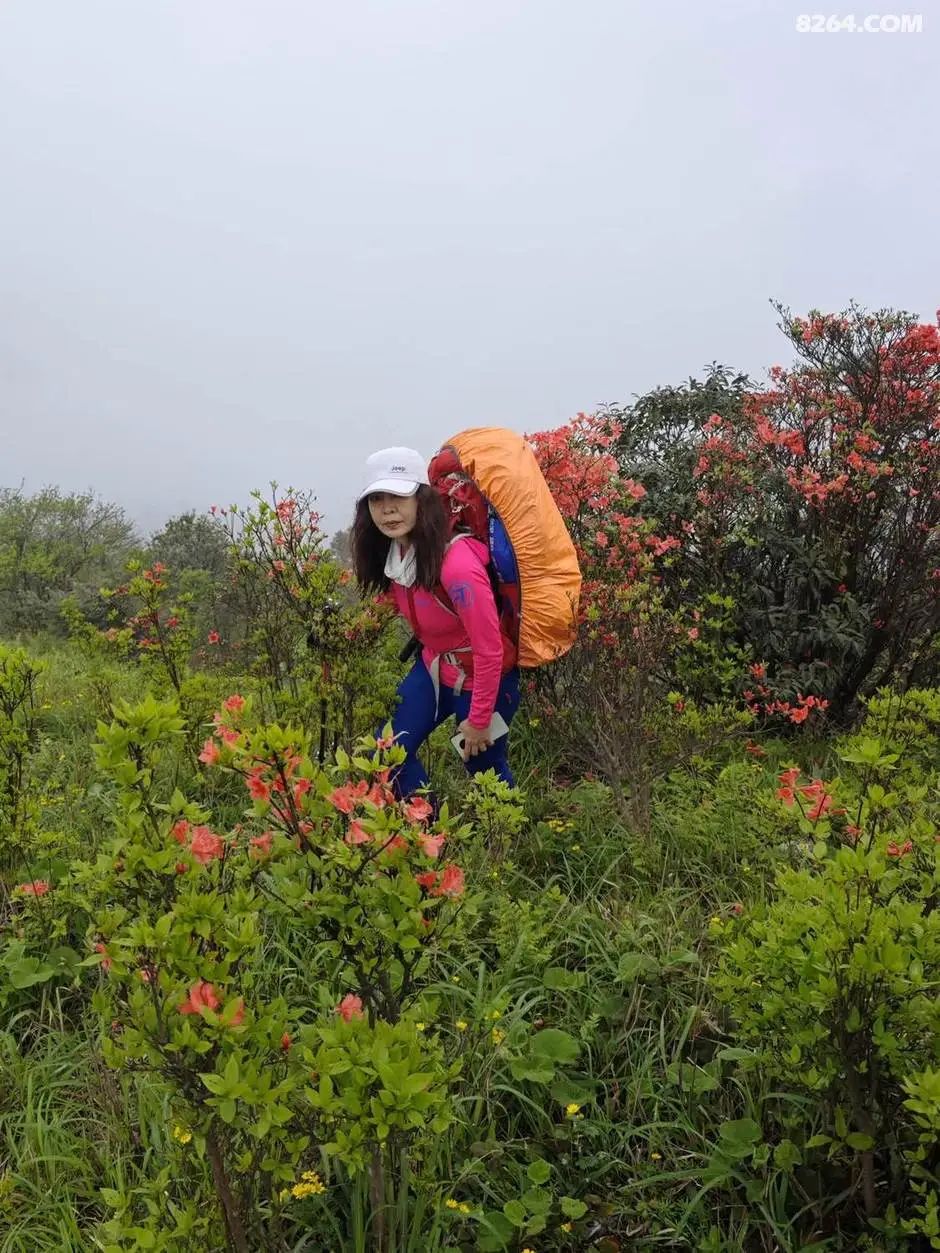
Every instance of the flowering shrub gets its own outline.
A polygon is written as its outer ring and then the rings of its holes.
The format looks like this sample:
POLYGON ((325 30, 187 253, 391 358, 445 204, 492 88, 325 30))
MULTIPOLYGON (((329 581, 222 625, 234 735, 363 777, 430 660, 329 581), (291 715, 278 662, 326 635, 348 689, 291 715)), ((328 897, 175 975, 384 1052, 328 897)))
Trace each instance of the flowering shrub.
POLYGON ((752 1048, 770 1079, 812 1094, 815 1116, 823 1119, 823 1130, 800 1138, 791 1122, 787 1131, 796 1161, 824 1156, 859 1189, 865 1218, 883 1216, 888 1201, 904 1205, 906 1169, 914 1145, 906 1098, 938 1060, 940 1008, 934 989, 940 973, 940 916, 937 912, 940 866, 936 802, 925 787, 910 778, 889 745, 865 733, 848 742, 840 755, 847 772, 843 779, 806 778, 796 766, 780 773, 776 799, 807 850, 803 868, 780 870, 775 902, 713 929, 723 940, 722 962, 712 980, 719 1000, 727 1006, 740 1041, 752 1048))
POLYGON ((443 1129, 448 1120, 448 1070, 436 1043, 418 1030, 410 1007, 422 995, 432 952, 466 894, 465 874, 454 856, 466 832, 419 798, 400 805, 388 786, 388 772, 403 750, 376 746, 327 770, 315 765, 301 732, 273 726, 250 728, 250 703, 235 693, 223 703, 201 755, 203 762, 241 777, 250 807, 247 820, 226 831, 216 829, 208 814, 173 787, 174 748, 185 732, 176 706, 151 699, 136 707, 117 707, 112 725, 99 727, 98 763, 115 784, 115 837, 81 875, 94 918, 90 946, 103 974, 95 1005, 104 1027, 103 1054, 113 1067, 157 1071, 173 1089, 178 1120, 208 1160, 230 1247, 244 1249, 281 1215, 280 1193, 314 1143, 327 1160, 351 1173, 367 1169, 381 1181, 390 1146, 443 1129), (263 916, 284 926, 291 945, 310 954, 302 1001, 287 1002, 262 980, 263 916))
POLYGON ((273 483, 270 501, 256 491, 250 508, 211 509, 217 523, 229 540, 234 572, 233 596, 241 605, 243 641, 226 640, 216 631, 209 632, 209 650, 222 658, 243 643, 249 662, 261 680, 278 714, 310 727, 319 717, 319 760, 342 741, 348 745, 364 729, 375 725, 389 708, 397 681, 390 653, 384 645, 392 615, 388 607, 374 601, 362 601, 356 596, 350 576, 329 550, 312 495, 290 489, 282 493, 273 483))
MULTIPOLYGON (((707 416, 700 407, 706 392, 689 393, 699 420, 678 430, 681 451, 661 453, 651 509, 685 544, 667 579, 671 604, 719 591, 732 597, 737 607, 733 636, 764 669, 761 686, 751 684, 750 707, 762 714, 802 719, 800 694, 831 703, 831 713, 843 719, 861 694, 904 673, 926 682, 936 673, 936 654, 930 651, 940 586, 940 334, 936 325, 918 325, 911 317, 887 311, 871 315, 854 307, 842 314, 799 318, 780 307, 781 327, 798 357, 793 368, 773 367, 765 391, 745 391, 739 379, 717 378, 707 395, 721 404, 707 416), (672 474, 661 473, 666 459, 672 474)), ((638 472, 629 457, 644 450, 621 436, 618 449, 625 472, 638 472)), ((656 412, 664 423, 675 405, 656 412)))
POLYGON ((685 694, 698 688, 710 695, 725 696, 740 672, 741 656, 721 646, 720 632, 712 628, 726 608, 719 597, 673 609, 662 592, 665 574, 681 553, 684 541, 676 534, 663 534, 637 511, 647 494, 642 484, 621 475, 611 450, 620 432, 617 423, 583 414, 563 428, 530 437, 543 472, 575 542, 583 575, 579 638, 569 654, 536 679, 536 713, 564 760, 583 770, 598 770, 626 802, 632 821, 642 829, 648 828, 652 782, 708 744, 720 742, 751 719, 722 706, 701 708, 685 694), (684 692, 669 695, 680 681, 684 692))
POLYGON ((110 616, 114 624, 102 631, 105 639, 139 657, 154 678, 161 677, 179 694, 185 678, 193 646, 193 638, 189 623, 189 598, 186 594, 176 598, 170 584, 170 572, 160 560, 148 567, 134 559, 127 566, 129 577, 125 583, 107 594, 112 606, 110 616))

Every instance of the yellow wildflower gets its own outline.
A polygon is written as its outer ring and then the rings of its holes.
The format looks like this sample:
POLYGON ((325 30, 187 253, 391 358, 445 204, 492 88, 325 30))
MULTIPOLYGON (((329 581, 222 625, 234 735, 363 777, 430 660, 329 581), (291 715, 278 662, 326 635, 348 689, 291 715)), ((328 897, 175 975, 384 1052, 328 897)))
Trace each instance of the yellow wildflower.
POLYGON ((662 1155, 658 1152, 655 1151, 650 1154, 652 1161, 658 1161, 662 1160, 662 1155))
POLYGON ((468 1215, 471 1213, 471 1207, 465 1202, 461 1202, 458 1207, 458 1209, 461 1214, 468 1215))
POLYGON ((505 1038, 506 1032, 494 1026, 491 1031, 491 1038, 494 1045, 500 1045, 505 1038))
POLYGON ((581 851, 581 845, 578 843, 571 845, 571 851, 576 853, 581 851))
POLYGON ((447 1208, 455 1211, 459 1209, 459 1203, 453 1198, 448 1198, 445 1202, 446 1209, 447 1208))
POLYGON ((466 1031, 468 1027, 468 1023, 462 1019, 458 1019, 455 1024, 457 1030, 462 1031, 466 1031))
POLYGON ((295 1198, 301 1199, 311 1195, 316 1195, 324 1193, 326 1188, 316 1171, 304 1171, 301 1177, 301 1181, 293 1186, 290 1191, 295 1198))
POLYGON ((561 1230, 567 1233, 571 1232, 573 1228, 573 1224, 569 1221, 567 1221, 561 1224, 561 1230))
POLYGON ((494 1021, 499 1019, 502 1015, 501 1010, 495 1009, 490 1012, 489 1017, 494 1021))
POLYGON ((569 1102, 564 1109, 567 1116, 572 1117, 578 1114, 581 1108, 580 1104, 575 1102, 569 1102))
POLYGON ((173 1138, 182 1144, 188 1144, 192 1139, 192 1132, 188 1129, 179 1125, 175 1125, 173 1129, 173 1138))

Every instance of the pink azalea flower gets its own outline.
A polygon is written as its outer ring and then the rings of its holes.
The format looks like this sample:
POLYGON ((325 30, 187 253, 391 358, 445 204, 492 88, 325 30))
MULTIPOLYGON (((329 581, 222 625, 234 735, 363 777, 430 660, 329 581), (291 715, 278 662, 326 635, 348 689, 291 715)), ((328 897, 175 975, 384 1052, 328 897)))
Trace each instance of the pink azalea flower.
POLYGON ((270 795, 270 787, 260 776, 260 771, 254 771, 247 777, 246 782, 250 795, 255 799, 267 800, 270 795))
POLYGON ((218 1011, 221 1003, 217 992, 213 985, 205 981, 199 981, 191 987, 187 998, 178 1009, 181 1014, 202 1014, 206 1010, 218 1011))
POLYGON ((327 799, 338 810, 343 813, 348 814, 352 812, 358 802, 366 797, 369 787, 365 780, 361 780, 358 784, 348 784, 335 788, 329 795, 327 799))
POLYGON ((420 823, 431 817, 433 813, 433 807, 424 797, 416 796, 409 801, 403 804, 403 811, 408 820, 413 823, 420 823))
POLYGON ((171 829, 171 836, 181 845, 185 843, 189 835, 191 828, 191 824, 185 819, 180 819, 175 823, 171 829))
POLYGON ((14 890, 23 895, 38 897, 46 895, 50 889, 50 885, 48 881, 41 879, 31 881, 17 885, 14 890))
POLYGON ((443 834, 434 836, 425 834, 419 837, 419 842, 423 852, 427 857, 436 859, 439 855, 446 838, 443 834))
POLYGON ((220 760, 220 748, 214 739, 210 738, 205 741, 198 758, 199 761, 207 765, 214 765, 220 760))
POLYGON ((449 864, 444 870, 439 884, 434 894, 439 896, 456 897, 461 895, 465 889, 464 870, 453 864, 449 864))
POLYGON ((224 849, 224 841, 219 835, 215 834, 206 826, 197 826, 193 831, 190 847, 190 851, 195 859, 204 865, 223 855, 224 849))
POLYGON ((334 1009, 343 1019, 347 1023, 354 1019, 359 1019, 363 1018, 363 1002, 359 996, 351 993, 348 993, 334 1009))
POLYGON ((368 832, 364 830, 359 820, 353 820, 350 824, 348 829, 344 837, 346 843, 351 846, 359 845, 371 841, 372 837, 368 832))

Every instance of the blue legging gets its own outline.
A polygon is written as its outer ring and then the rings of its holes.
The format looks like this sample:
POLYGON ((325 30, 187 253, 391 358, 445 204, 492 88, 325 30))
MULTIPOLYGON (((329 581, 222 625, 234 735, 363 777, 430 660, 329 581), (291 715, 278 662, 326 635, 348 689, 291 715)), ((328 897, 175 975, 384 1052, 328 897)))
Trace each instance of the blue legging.
MULTIPOLYGON (((397 794, 404 798, 427 786, 428 775, 417 754, 420 747, 436 727, 453 716, 458 724, 468 716, 472 697, 472 692, 454 693, 454 689, 441 682, 436 712, 433 682, 423 660, 419 658, 398 687, 399 704, 392 720, 393 730, 399 744, 406 749, 408 755, 404 763, 396 770, 392 780, 397 794)), ((508 762, 508 734, 496 740, 491 747, 465 762, 467 770, 471 775, 494 768, 500 779, 514 787, 514 781, 508 762)), ((519 704, 519 671, 514 669, 503 675, 495 708, 509 726, 519 704)))

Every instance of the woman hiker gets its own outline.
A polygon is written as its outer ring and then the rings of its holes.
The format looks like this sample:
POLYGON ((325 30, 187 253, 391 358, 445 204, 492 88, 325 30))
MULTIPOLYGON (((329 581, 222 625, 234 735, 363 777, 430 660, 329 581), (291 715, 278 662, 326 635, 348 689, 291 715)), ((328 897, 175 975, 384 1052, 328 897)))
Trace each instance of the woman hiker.
POLYGON ((501 631, 495 598, 488 572, 488 550, 482 542, 467 535, 451 535, 443 501, 429 483, 426 464, 417 451, 394 446, 374 453, 366 462, 365 485, 358 498, 351 542, 354 570, 361 590, 389 593, 423 649, 398 689, 399 704, 391 720, 396 742, 406 749, 407 758, 392 777, 397 795, 406 797, 428 785, 428 776, 416 753, 433 730, 450 717, 455 717, 462 740, 465 765, 471 775, 492 768, 505 783, 514 784, 507 757, 508 733, 494 738, 489 727, 496 712, 509 725, 519 704, 519 679, 514 646, 501 631))

